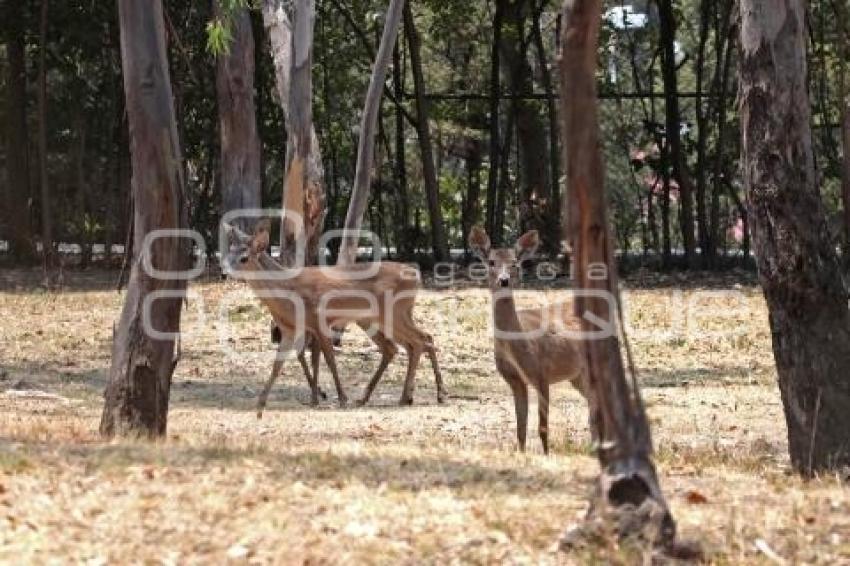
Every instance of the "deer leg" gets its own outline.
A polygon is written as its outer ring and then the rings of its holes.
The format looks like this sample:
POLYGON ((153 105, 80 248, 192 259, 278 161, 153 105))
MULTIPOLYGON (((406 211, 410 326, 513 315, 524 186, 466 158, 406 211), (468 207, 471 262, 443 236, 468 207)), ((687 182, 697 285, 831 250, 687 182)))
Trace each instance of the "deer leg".
POLYGON ((317 383, 314 374, 312 374, 308 365, 303 348, 298 355, 298 360, 307 379, 311 392, 311 400, 310 402, 311 406, 317 406, 319 402, 318 397, 317 383))
POLYGON ((427 354, 430 360, 435 377, 435 381, 437 392, 437 402, 441 404, 445 403, 447 396, 437 358, 435 349, 432 343, 426 347, 427 354))
POLYGON ((422 345, 416 344, 411 344, 406 348, 408 353, 408 368, 399 404, 402 405, 413 405, 413 394, 415 383, 415 376, 418 365, 423 349, 422 345))
POLYGON ((260 395, 258 400, 257 411, 257 418, 261 420, 268 396, 272 387, 280 372, 283 365, 283 360, 281 355, 288 345, 282 340, 280 343, 273 365, 270 377, 260 395))
POLYGON ((538 392, 538 414, 539 434, 542 444, 544 454, 548 454, 549 449, 548 442, 548 425, 549 403, 549 383, 545 381, 539 385, 538 392))
POLYGON ((517 424, 517 433, 518 447, 520 451, 524 452, 526 447, 527 419, 528 415, 528 393, 527 386, 523 380, 519 378, 508 379, 508 383, 511 388, 514 399, 517 424))
POLYGON ((344 392, 338 373, 337 367, 335 361, 335 357, 331 343, 325 336, 319 335, 316 338, 332 375, 338 396, 338 401, 340 408, 345 408, 347 405, 347 397, 344 392))
POLYGON ((382 333, 378 330, 371 338, 381 351, 382 357, 379 365, 375 373, 368 384, 362 398, 355 403, 358 407, 363 406, 367 403, 385 371, 397 353, 397 347, 382 333))
POLYGON ((311 354, 312 374, 317 387, 318 396, 323 400, 327 400, 327 395, 321 388, 318 381, 319 373, 319 367, 322 351, 314 341, 311 345, 311 354))

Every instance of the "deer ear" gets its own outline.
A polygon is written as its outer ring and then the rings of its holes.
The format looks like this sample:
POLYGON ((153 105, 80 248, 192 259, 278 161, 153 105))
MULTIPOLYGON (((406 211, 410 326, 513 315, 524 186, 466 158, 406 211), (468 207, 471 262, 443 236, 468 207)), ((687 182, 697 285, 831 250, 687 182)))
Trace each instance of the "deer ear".
POLYGON ((271 225, 269 219, 263 219, 256 224, 253 238, 251 242, 251 248, 254 253, 263 253, 269 246, 271 225))
POLYGON ((482 227, 477 225, 472 228, 468 240, 472 252, 482 260, 486 262, 488 258, 491 246, 490 238, 482 227))
POLYGON ((537 230, 532 230, 527 232, 519 238, 516 244, 516 252, 518 260, 521 261, 531 258, 533 256, 540 244, 539 235, 537 230))
POLYGON ((225 236, 229 242, 233 242, 242 243, 249 241, 252 238, 240 230, 237 226, 230 224, 226 222, 222 222, 222 227, 225 236))

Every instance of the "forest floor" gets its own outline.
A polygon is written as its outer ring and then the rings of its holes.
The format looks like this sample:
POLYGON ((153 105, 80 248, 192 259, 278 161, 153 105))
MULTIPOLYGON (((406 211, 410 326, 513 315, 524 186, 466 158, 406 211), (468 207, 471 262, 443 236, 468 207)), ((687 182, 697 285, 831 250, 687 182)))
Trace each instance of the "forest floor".
MULTIPOLYGON (((331 397, 318 408, 307 407, 308 391, 296 363, 288 362, 261 421, 254 414, 256 396, 269 371, 274 350, 269 341, 267 319, 241 283, 208 280, 192 283, 180 361, 175 374, 167 440, 155 443, 100 440, 97 431, 110 356, 111 334, 124 297, 113 289, 116 272, 68 272, 61 292, 38 290, 39 273, 4 270, 0 280, 0 562, 175 563, 269 562, 288 563, 631 563, 636 557, 611 544, 589 554, 558 554, 553 547, 564 529, 582 518, 598 467, 588 450, 587 413, 582 399, 567 383, 554 388, 550 426, 554 455, 543 457, 536 431, 536 409, 532 405, 528 454, 516 453, 514 411, 508 389, 495 370, 489 333, 489 295, 467 283, 422 292, 415 316, 435 338, 451 398, 438 406, 429 365, 420 365, 414 407, 397 407, 406 358, 398 357, 367 408, 338 410, 326 367, 320 381, 331 397)), ((632 276, 626 283, 627 313, 635 355, 653 429, 660 479, 683 538, 701 541, 711 563, 850 563, 850 491, 834 476, 805 481, 790 473, 781 404, 776 385, 765 306, 758 289, 734 276, 702 280, 632 276)), ((348 397, 356 400, 379 359, 360 331, 347 332, 338 360, 348 397)), ((527 290, 522 299, 530 303, 554 296, 553 290, 527 290)))

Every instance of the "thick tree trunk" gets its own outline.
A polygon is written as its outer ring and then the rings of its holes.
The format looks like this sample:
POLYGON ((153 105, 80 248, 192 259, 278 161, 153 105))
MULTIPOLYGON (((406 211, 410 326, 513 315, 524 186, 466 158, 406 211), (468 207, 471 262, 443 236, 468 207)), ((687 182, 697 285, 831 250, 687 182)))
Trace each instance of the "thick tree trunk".
POLYGON ((39 164, 39 179, 41 203, 41 226, 42 254, 45 268, 51 267, 54 261, 53 244, 53 226, 51 210, 51 200, 48 173, 47 111, 47 79, 46 72, 47 30, 49 11, 48 0, 42 0, 39 31, 39 63, 37 100, 38 104, 38 142, 39 164))
POLYGON ((659 30, 662 47, 662 75, 665 99, 665 118, 666 141, 672 174, 679 187, 679 217, 686 264, 692 266, 694 257, 693 197, 690 177, 687 173, 685 159, 681 144, 678 81, 675 57, 675 46, 676 24, 672 7, 672 0, 659 0, 659 30))
POLYGON ((425 86, 421 54, 420 40, 409 3, 406 3, 404 9, 404 25, 410 53, 411 69, 414 81, 414 87, 417 112, 417 130, 420 148, 424 185, 431 223, 431 237, 434 256, 437 262, 450 260, 440 201, 437 171, 434 162, 434 154, 431 142, 430 117, 428 102, 425 97, 425 86))
POLYGON ((384 28, 379 49, 374 64, 361 121, 355 178, 344 227, 345 233, 341 244, 338 262, 343 265, 355 263, 360 239, 359 234, 362 224, 363 216, 367 209, 374 164, 375 137, 377 133, 377 124, 386 75, 402 18, 404 0, 391 0, 386 15, 384 28))
MULTIPOLYGON (((254 72, 255 68, 254 43, 250 18, 247 10, 241 9, 232 14, 232 39, 228 53, 218 56, 216 81, 221 150, 221 168, 222 214, 241 209, 259 209, 261 205, 261 148, 257 127, 257 118, 254 99, 254 72)), ((244 217, 239 219, 239 223, 246 231, 254 226, 251 218, 244 217)), ((214 0, 214 9, 220 13, 220 0, 214 0)))
POLYGON ((817 184, 812 147, 811 115, 806 78, 806 9, 803 0, 741 0, 740 64, 739 65, 743 169, 759 276, 768 305, 778 379, 786 417, 790 456, 795 469, 805 474, 850 464, 850 383, 845 376, 850 363, 850 315, 837 257, 831 243, 817 184))
POLYGON ((319 241, 323 229, 326 206, 322 158, 318 139, 312 119, 312 77, 311 72, 313 33, 315 8, 313 0, 298 0, 296 7, 296 18, 299 11, 304 19, 296 24, 303 32, 293 34, 293 26, 284 6, 285 0, 264 0, 263 17, 270 41, 276 79, 276 88, 284 115, 287 131, 287 163, 283 194, 283 210, 302 217, 303 226, 287 217, 282 224, 281 237, 281 262, 290 266, 295 260, 295 241, 303 237, 305 241, 306 264, 316 262, 319 241))
MULTIPOLYGON (((652 445, 649 426, 636 381, 626 380, 616 328, 620 327, 616 305, 619 301, 613 241, 610 234, 604 186, 604 171, 600 146, 595 79, 598 37, 601 15, 601 0, 566 0, 563 13, 564 27, 560 58, 563 151, 571 213, 568 218, 565 206, 563 221, 568 225, 566 237, 575 243, 576 288, 596 295, 578 295, 575 305, 577 315, 582 318, 582 331, 597 332, 601 329, 584 315, 594 315, 611 329, 611 336, 583 341, 587 370, 585 388, 590 406, 592 434, 602 469, 597 498, 590 512, 624 524, 617 516, 646 503, 658 511, 652 515, 657 519, 650 530, 651 543, 670 544, 675 538, 675 526, 661 491, 652 460, 652 445), (607 278, 601 278, 590 272, 590 265, 607 266, 607 278)), ((573 542, 574 532, 563 541, 568 546, 573 542)), ((637 531, 645 528, 638 519, 637 531)), ((649 520, 648 516, 634 518, 649 520)))
POLYGON ((7 2, 3 11, 6 21, 5 41, 8 64, 5 120, 7 132, 6 143, 7 194, 4 209, 11 255, 19 262, 28 263, 34 259, 34 253, 30 222, 30 196, 28 154, 28 132, 26 116, 26 76, 24 26, 24 4, 20 2, 7 2))
POLYGON ((155 277, 150 271, 151 266, 160 271, 181 271, 189 268, 186 238, 162 237, 155 240, 145 249, 145 238, 154 230, 187 228, 185 190, 166 50, 161 1, 143 2, 119 0, 122 62, 132 153, 134 208, 134 255, 129 284, 121 317, 113 333, 112 359, 100 428, 103 435, 125 434, 155 437, 166 433, 170 389, 173 371, 179 358, 176 335, 180 332, 180 316, 187 281, 155 277), (157 337, 152 332, 168 333, 157 337))

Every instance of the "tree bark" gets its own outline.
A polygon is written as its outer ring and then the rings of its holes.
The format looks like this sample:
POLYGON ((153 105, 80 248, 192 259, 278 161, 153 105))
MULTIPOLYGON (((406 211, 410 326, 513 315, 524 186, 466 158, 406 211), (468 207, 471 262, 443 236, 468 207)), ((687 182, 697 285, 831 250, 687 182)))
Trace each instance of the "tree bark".
POLYGON ((704 107, 703 89, 704 81, 706 52, 709 33, 709 20, 712 4, 707 0, 701 0, 699 13, 700 17, 699 34, 695 73, 696 79, 696 97, 695 101, 697 129, 696 200, 697 224, 697 239, 699 243, 702 266, 706 268, 714 259, 709 255, 713 247, 709 241, 711 235, 708 229, 708 222, 706 204, 707 170, 706 162, 707 156, 707 144, 710 128, 707 118, 708 113, 704 107))
POLYGON ((287 162, 283 193, 283 210, 302 216, 304 229, 299 231, 299 224, 286 217, 281 228, 281 262, 290 266, 295 260, 295 241, 304 237, 307 264, 315 263, 318 252, 318 242, 323 229, 326 206, 323 165, 319 142, 312 119, 312 84, 311 65, 315 8, 313 0, 297 0, 296 15, 300 12, 304 21, 295 21, 296 27, 305 29, 294 34, 291 20, 284 7, 285 0, 265 0, 263 7, 263 18, 270 40, 276 80, 276 88, 283 112, 287 130, 287 162))
POLYGON ((672 0, 659 0, 659 30, 662 47, 662 75, 665 98, 665 119, 666 141, 672 174, 679 187, 679 217, 686 264, 692 267, 694 256, 693 196, 690 178, 686 171, 686 165, 681 143, 681 119, 678 100, 678 81, 675 57, 675 48, 676 24, 672 7, 672 0))
POLYGON ((8 65, 5 121, 7 130, 6 145, 6 169, 7 177, 5 214, 11 255, 17 262, 28 263, 34 259, 34 253, 30 221, 30 194, 28 156, 28 132, 26 116, 26 70, 24 28, 24 4, 20 2, 7 2, 5 6, 6 29, 5 36, 8 65))
POLYGON ((739 66, 743 170, 759 277, 769 311, 775 361, 788 431, 789 452, 794 469, 808 475, 820 470, 850 465, 850 384, 845 375, 850 363, 850 312, 835 250, 831 244, 816 178, 812 146, 811 115, 807 84, 805 3, 800 0, 742 0, 739 66))
MULTIPOLYGON (((652 525, 651 542, 658 544, 671 544, 675 537, 675 526, 661 491, 652 460, 652 445, 649 426, 636 380, 626 381, 617 329, 622 330, 616 307, 619 301, 614 250, 607 213, 597 107, 595 78, 598 38, 601 15, 601 0, 566 0, 563 12, 564 27, 560 53, 562 147, 570 205, 563 210, 567 239, 575 242, 576 288, 597 295, 578 294, 574 312, 581 318, 583 332, 598 332, 600 328, 585 316, 591 313, 606 323, 612 331, 609 337, 583 340, 587 370, 584 386, 590 406, 590 424, 601 467, 598 496, 590 512, 614 521, 617 514, 645 505, 653 505, 658 512, 651 515, 659 520, 652 525), (591 265, 597 270, 600 265, 606 267, 607 277, 602 278, 591 274, 591 265)), ((562 542, 568 547, 572 542, 575 531, 562 542)))
POLYGON ((53 227, 51 209, 51 200, 48 173, 47 111, 47 78, 46 74, 47 30, 49 11, 49 5, 48 0, 42 0, 39 31, 39 62, 37 102, 38 106, 38 131, 39 177, 41 204, 41 230, 42 252, 45 269, 50 268, 54 262, 53 243, 53 227))
MULTIPOLYGON (((218 56, 216 82, 221 150, 221 168, 222 214, 239 209, 261 209, 261 148, 257 127, 257 117, 254 98, 254 72, 255 68, 254 45, 250 16, 244 8, 231 14, 232 41, 228 52, 218 56)), ((253 227, 252 218, 239 218, 238 224, 246 231, 253 227)), ((214 10, 221 13, 220 0, 214 0, 214 10)))
POLYGON ((439 186, 434 159, 434 154, 431 141, 429 105, 425 97, 425 89, 423 69, 421 58, 421 43, 410 6, 407 2, 404 7, 404 25, 410 53, 411 69, 414 81, 415 98, 417 113, 417 130, 420 147, 424 185, 431 223, 431 237, 434 256, 437 262, 450 260, 439 195, 439 186))
POLYGON ((187 281, 152 276, 143 261, 162 271, 185 270, 189 262, 185 238, 158 238, 145 251, 144 238, 154 230, 187 228, 185 190, 167 57, 161 1, 143 2, 119 0, 122 62, 132 155, 134 207, 134 254, 129 284, 120 320, 113 333, 112 359, 100 428, 102 435, 126 434, 153 437, 165 435, 172 375, 179 356, 176 336, 179 332, 181 309, 187 281), (151 330, 169 335, 156 340, 151 330), (161 291, 170 295, 157 297, 161 291))
POLYGON ((361 122, 354 184, 344 226, 345 233, 341 244, 338 262, 342 265, 355 263, 360 240, 359 235, 364 214, 368 205, 372 172, 374 164, 375 137, 377 132, 377 123, 386 74, 392 55, 402 17, 404 0, 391 0, 386 15, 385 23, 380 45, 374 65, 367 93, 361 122))

